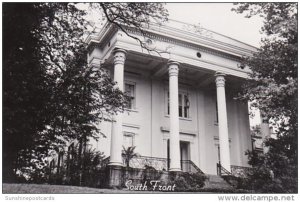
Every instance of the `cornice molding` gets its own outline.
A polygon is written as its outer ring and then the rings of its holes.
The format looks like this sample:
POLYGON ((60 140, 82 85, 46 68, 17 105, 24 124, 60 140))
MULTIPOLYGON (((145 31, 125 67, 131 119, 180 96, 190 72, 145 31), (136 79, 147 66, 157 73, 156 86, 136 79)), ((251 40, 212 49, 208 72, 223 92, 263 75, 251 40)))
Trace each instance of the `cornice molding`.
MULTIPOLYGON (((222 71, 229 75, 235 76, 243 78, 248 78, 250 72, 245 70, 240 69, 235 66, 231 66, 225 65, 221 63, 214 63, 216 62, 200 59, 202 60, 197 60, 190 57, 185 56, 187 55, 176 54, 177 58, 175 59, 182 64, 188 65, 190 69, 191 68, 195 70, 199 70, 198 67, 201 67, 200 66, 206 70, 202 70, 204 71, 208 71, 213 72, 222 71)), ((117 46, 121 48, 125 48, 129 51, 133 53, 140 53, 141 48, 137 43, 133 43, 132 41, 128 42, 117 42, 116 46, 117 46)), ((170 59, 169 54, 162 54, 158 57, 165 59, 166 60, 170 59)))
MULTIPOLYGON (((178 39, 167 37, 168 36, 159 35, 155 33, 151 33, 147 31, 146 30, 143 34, 135 30, 128 28, 125 29, 132 34, 133 34, 150 38, 151 40, 155 40, 164 42, 189 48, 191 48, 210 54, 221 57, 239 62, 241 62, 241 57, 244 55, 249 55, 249 53, 247 54, 241 53, 243 52, 237 53, 234 54, 238 54, 241 56, 234 55, 227 53, 211 48, 206 47, 199 44, 197 44, 190 42, 185 41, 178 39)), ((215 47, 218 49, 222 49, 229 52, 232 52, 232 50, 223 48, 221 47, 215 47)))
MULTIPOLYGON (((181 31, 182 35, 172 36, 173 33, 166 37, 167 33, 165 31, 159 32, 155 30, 147 30, 146 28, 143 34, 137 30, 133 28, 128 27, 124 27, 125 30, 132 34, 133 34, 150 38, 151 40, 155 40, 170 43, 175 45, 179 45, 184 47, 191 48, 210 54, 214 55, 233 60, 239 62, 241 61, 241 57, 245 55, 251 55, 254 51, 249 50, 229 44, 216 40, 201 36, 188 32, 187 33, 193 37, 194 41, 187 41, 191 39, 186 36, 181 36, 186 35, 186 31, 181 31), (211 47, 205 47, 209 45, 211 47), (223 52, 225 51, 230 53, 223 52), (199 44, 202 43, 202 45, 199 44)), ((112 34, 116 33, 119 29, 114 25, 108 24, 97 36, 93 35, 87 37, 86 42, 88 44, 88 48, 97 47, 101 46, 107 43, 112 34)), ((164 29, 172 29, 172 27, 166 27, 165 25, 164 29)), ((177 29, 173 28, 174 30, 178 31, 177 29)), ((242 42, 239 43, 243 44, 242 42)))
POLYGON ((119 30, 114 26, 110 24, 107 25, 103 27, 106 27, 104 28, 96 35, 90 35, 86 38, 85 42, 87 43, 88 50, 92 49, 96 47, 100 47, 101 48, 107 44, 115 33, 119 30))

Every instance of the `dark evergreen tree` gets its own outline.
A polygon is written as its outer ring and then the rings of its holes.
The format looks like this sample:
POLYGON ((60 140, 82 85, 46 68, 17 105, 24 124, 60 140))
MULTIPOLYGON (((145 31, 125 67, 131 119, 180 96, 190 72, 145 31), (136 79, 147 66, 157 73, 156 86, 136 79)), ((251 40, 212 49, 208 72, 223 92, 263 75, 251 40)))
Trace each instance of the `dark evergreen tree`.
MULTIPOLYGON (((62 146, 70 140, 77 140, 85 145, 89 138, 98 138, 101 133, 96 125, 103 120, 109 119, 112 114, 124 109, 126 98, 122 92, 114 88, 114 83, 102 68, 89 67, 86 63, 86 48, 83 42, 83 36, 89 24, 85 18, 86 12, 73 3, 3 3, 3 178, 4 182, 15 181, 19 173, 26 173, 28 178, 36 177, 42 178, 45 171, 45 158, 50 150, 62 146)), ((104 16, 108 18, 115 12, 120 16, 108 20, 121 27, 125 25, 133 26, 142 31, 142 27, 152 19, 160 20, 167 16, 161 4, 155 3, 97 3, 92 6, 102 12, 104 16)))
POLYGON ((3 6, 3 98, 3 181, 14 180, 16 173, 16 168, 22 166, 26 167, 33 155, 31 151, 37 149, 40 154, 45 154, 43 148, 38 146, 46 144, 44 136, 38 132, 45 130, 45 124, 50 120, 45 109, 51 96, 48 84, 49 81, 46 74, 45 69, 40 63, 40 42, 37 35, 32 32, 38 29, 41 22, 39 8, 32 4, 4 4, 3 6))
POLYGON ((251 175, 250 182, 257 191, 266 192, 297 192, 298 149, 297 145, 298 141, 298 96, 297 92, 298 88, 298 28, 297 30, 298 16, 297 3, 243 3, 233 10, 239 13, 247 12, 247 17, 251 17, 255 15, 260 15, 264 20, 263 32, 266 36, 262 41, 262 45, 252 57, 245 58, 243 66, 247 66, 252 70, 251 79, 245 87, 241 97, 247 100, 254 101, 252 106, 258 108, 265 120, 273 126, 276 138, 270 138, 265 141, 265 146, 268 146, 269 150, 265 155, 259 155, 255 153, 248 152, 250 160, 250 164, 254 166, 255 171, 251 175))

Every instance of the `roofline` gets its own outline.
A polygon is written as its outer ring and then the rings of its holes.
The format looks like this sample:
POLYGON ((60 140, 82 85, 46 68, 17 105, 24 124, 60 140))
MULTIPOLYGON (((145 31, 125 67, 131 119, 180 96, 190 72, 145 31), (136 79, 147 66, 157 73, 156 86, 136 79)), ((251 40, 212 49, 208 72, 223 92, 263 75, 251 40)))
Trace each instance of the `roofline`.
MULTIPOLYGON (((241 41, 236 39, 223 34, 221 34, 215 31, 213 31, 209 29, 203 28, 204 29, 217 35, 223 36, 224 37, 235 41, 251 47, 257 49, 259 48, 257 47, 255 47, 255 46, 241 41)), ((195 26, 195 25, 185 22, 172 19, 168 19, 168 21, 173 21, 179 23, 186 24, 191 26, 195 26)), ((171 26, 164 25, 167 27, 171 27, 171 26)), ((181 31, 183 30, 177 29, 181 31)), ((174 30, 174 27, 172 27, 173 28, 174 30)))
MULTIPOLYGON (((211 43, 224 44, 221 46, 226 46, 230 48, 243 50, 243 52, 247 52, 249 53, 245 55, 252 54, 258 50, 258 48, 254 46, 248 44, 232 38, 207 29, 205 28, 200 28, 202 29, 215 34, 215 35, 223 37, 236 42, 247 47, 243 47, 223 41, 219 39, 215 39, 204 36, 199 35, 199 34, 188 31, 183 30, 176 27, 173 27, 167 24, 160 24, 151 22, 148 28, 144 28, 145 31, 149 33, 157 34, 159 33, 156 33, 161 31, 160 35, 165 36, 166 36, 166 32, 162 30, 155 30, 155 29, 155 28, 168 30, 180 33, 176 36, 177 35, 171 35, 167 37, 172 38, 180 38, 185 39, 181 37, 187 37, 199 38, 199 40, 203 40, 209 43, 211 43), (151 27, 154 28, 154 31, 152 28, 151 30, 151 27), (180 35, 181 32, 181 36, 180 35)), ((91 35, 93 34, 88 35, 85 41, 88 45, 88 46, 93 43, 99 43, 104 38, 105 38, 108 33, 112 31, 115 27, 114 25, 108 22, 106 22, 102 28, 100 32, 96 33, 96 35, 91 35)), ((179 23, 183 25, 194 26, 194 25, 188 23, 182 22, 175 20, 170 19, 169 21, 179 23)), ((194 44, 198 46, 199 44, 195 43, 194 44)))

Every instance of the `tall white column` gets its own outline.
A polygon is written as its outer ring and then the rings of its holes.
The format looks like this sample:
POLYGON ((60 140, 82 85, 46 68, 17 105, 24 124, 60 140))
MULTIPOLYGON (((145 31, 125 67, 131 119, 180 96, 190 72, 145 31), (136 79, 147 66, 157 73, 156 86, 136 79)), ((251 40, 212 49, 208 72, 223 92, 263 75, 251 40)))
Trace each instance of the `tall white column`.
POLYGON ((230 155, 229 145, 228 130, 227 111, 226 106, 225 85, 225 81, 224 74, 220 73, 217 72, 215 76, 216 76, 216 80, 217 96, 218 116, 219 134, 220 154, 221 165, 228 171, 231 172, 230 155))
MULTIPOLYGON (((114 120, 112 124, 111 144, 110 157, 110 161, 109 165, 115 165, 122 166, 122 148, 123 134, 122 127, 123 117, 122 113, 118 113, 114 116, 114 120)), ((122 91, 124 91, 124 65, 126 57, 126 51, 122 49, 116 49, 114 52, 114 80, 116 83, 116 87, 120 89, 122 91)))
POLYGON ((180 160, 180 152, 179 127, 178 96, 178 81, 179 63, 173 61, 169 61, 168 63, 169 77, 169 89, 170 111, 170 171, 181 171, 180 160))

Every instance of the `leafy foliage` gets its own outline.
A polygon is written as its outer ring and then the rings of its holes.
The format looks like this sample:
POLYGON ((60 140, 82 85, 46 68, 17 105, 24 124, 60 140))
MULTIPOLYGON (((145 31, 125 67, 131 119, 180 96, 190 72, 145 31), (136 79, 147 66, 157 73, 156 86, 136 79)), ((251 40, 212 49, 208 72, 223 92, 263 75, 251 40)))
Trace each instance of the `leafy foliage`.
POLYGON ((256 126, 252 126, 250 129, 250 132, 252 137, 259 136, 261 137, 262 136, 261 127, 260 125, 254 125, 256 126))
POLYGON ((172 184, 175 184, 176 185, 175 190, 178 191, 190 192, 201 191, 201 189, 204 185, 205 181, 207 178, 204 174, 198 173, 190 173, 184 172, 176 173, 170 172, 169 177, 168 184, 174 185, 172 184))
POLYGON ((136 147, 135 146, 131 147, 127 147, 126 149, 123 145, 122 155, 125 160, 126 167, 129 168, 130 166, 130 160, 134 158, 139 156, 139 154, 134 151, 136 147))
POLYGON ((46 148, 49 144, 49 137, 45 134, 39 132, 45 130, 45 125, 50 119, 47 112, 48 102, 51 99, 49 82, 52 80, 48 78, 44 68, 40 63, 40 42, 35 34, 33 34, 33 30, 37 30, 41 22, 39 9, 36 5, 24 4, 19 5, 15 4, 3 4, 3 76, 3 163, 4 181, 13 181, 17 175, 17 168, 27 168, 37 166, 30 160, 33 156, 37 159, 41 159, 48 153, 46 148))
MULTIPOLYGON (((15 181, 17 174, 26 170, 38 170, 42 164, 49 151, 64 145, 71 140, 85 141, 90 138, 97 138, 102 134, 97 125, 103 120, 110 120, 111 115, 122 110, 126 104, 127 97, 119 90, 114 87, 114 83, 104 69, 86 65, 86 48, 83 42, 84 34, 90 23, 85 18, 86 12, 73 3, 3 3, 3 117, 3 162, 4 182, 15 181)), ((147 3, 134 5, 130 3, 118 4, 101 3, 103 7, 98 7, 100 12, 104 12, 103 8, 110 5, 120 9, 109 9, 110 17, 114 11, 121 16, 126 16, 129 20, 127 25, 136 27, 149 21, 145 20, 165 12, 163 9, 156 13, 155 8, 162 8, 160 3, 156 5, 147 3), (139 14, 141 10, 136 8, 143 8, 143 14, 139 14)), ((123 25, 127 19, 123 19, 123 25)), ((31 175, 32 171, 27 173, 31 175)))
POLYGON ((149 51, 157 51, 146 46, 146 44, 140 39, 132 35, 126 31, 125 27, 130 27, 135 29, 139 32, 144 35, 145 34, 144 29, 146 27, 152 22, 161 23, 168 20, 168 11, 164 8, 164 4, 160 3, 146 3, 107 3, 91 4, 95 9, 100 7, 103 12, 102 13, 107 21, 115 25, 127 35, 136 40, 140 43, 141 47, 149 51))
POLYGON ((248 151, 247 154, 250 160, 249 164, 253 165, 252 169, 246 172, 246 178, 240 178, 238 188, 249 190, 253 190, 259 193, 294 193, 297 188, 294 177, 298 174, 294 172, 298 169, 290 165, 292 165, 289 161, 289 165, 283 165, 288 162, 281 157, 284 156, 280 153, 278 156, 270 158, 265 156, 261 153, 248 151), (275 176, 274 170, 280 170, 281 176, 275 176), (279 157, 275 162, 272 158, 276 158, 279 157), (286 175, 287 172, 291 175, 286 175))
POLYGON ((63 156, 60 159, 60 163, 56 162, 55 167, 50 170, 48 170, 47 177, 49 177, 49 182, 55 184, 63 184, 94 187, 98 185, 98 178, 102 171, 100 166, 101 162, 104 158, 103 152, 97 151, 89 146, 86 142, 78 142, 77 144, 73 144, 70 146, 68 151, 62 151, 59 153, 63 156))
POLYGON ((69 170, 67 171, 66 176, 67 174, 67 179, 66 183, 72 185, 91 186, 96 186, 97 184, 98 177, 96 176, 99 174, 100 170, 100 164, 104 157, 103 153, 91 148, 83 149, 82 150, 80 144, 77 144, 70 154, 73 156, 73 159, 69 158, 66 162, 68 165, 69 170))
POLYGON ((262 31, 268 36, 262 40, 262 45, 252 57, 245 58, 243 66, 247 66, 253 71, 250 75, 251 79, 244 88, 241 98, 252 101, 252 106, 259 109, 265 121, 271 124, 275 130, 276 138, 270 138, 265 141, 265 145, 269 147, 269 151, 263 156, 258 156, 254 153, 248 153, 250 160, 250 164, 260 171, 254 173, 251 178, 254 180, 253 187, 259 191, 269 191, 268 187, 279 186, 274 191, 287 192, 297 192, 297 166, 298 150, 297 146, 298 134, 298 100, 297 96, 298 84, 298 66, 297 62, 298 50, 297 11, 297 3, 243 3, 233 10, 239 13, 247 13, 247 18, 257 14, 264 18, 264 24, 262 31), (274 173, 274 179, 270 180, 270 173, 274 173))

